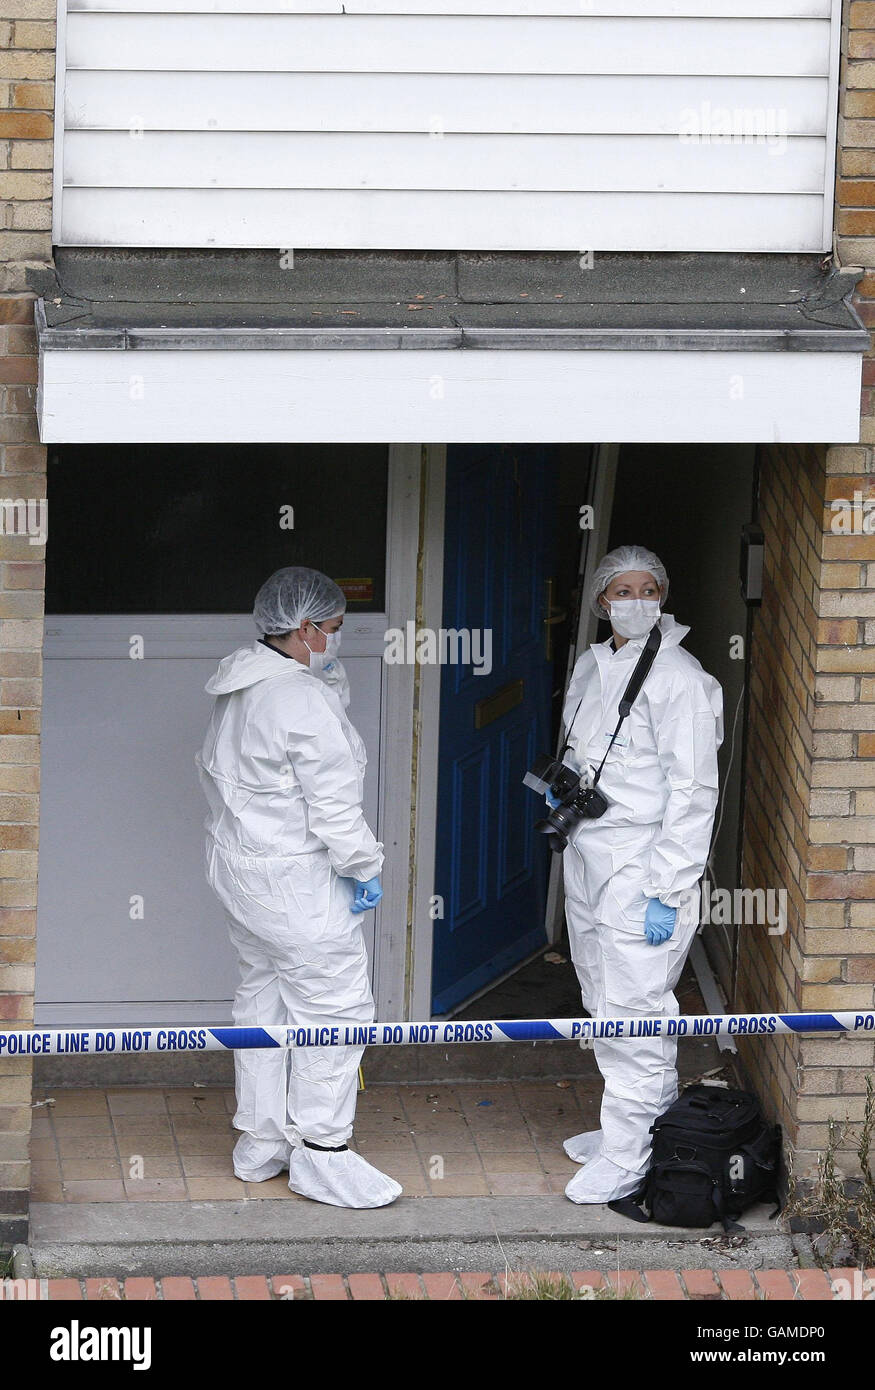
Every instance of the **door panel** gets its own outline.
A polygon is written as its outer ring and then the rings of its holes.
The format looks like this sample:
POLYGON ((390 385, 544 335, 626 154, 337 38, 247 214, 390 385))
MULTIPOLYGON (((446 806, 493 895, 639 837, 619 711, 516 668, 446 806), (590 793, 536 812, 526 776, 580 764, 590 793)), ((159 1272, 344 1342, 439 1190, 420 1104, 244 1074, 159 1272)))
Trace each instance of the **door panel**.
POLYGON ((537 949, 545 941, 544 912, 549 851, 532 829, 544 806, 521 782, 535 754, 549 748, 551 663, 547 661, 544 624, 557 449, 550 446, 487 446, 457 446, 448 449, 443 626, 471 634, 471 661, 447 662, 442 671, 440 753, 435 891, 443 900, 444 916, 434 923, 433 1010, 445 1013, 537 949), (473 633, 484 632, 478 649, 473 633))
MULTIPOLYGON (((203 857, 206 806, 193 757, 203 742, 212 702, 203 687, 223 655, 254 640, 251 616, 139 615, 47 618, 43 709, 41 830, 35 1022, 52 1026, 144 1021, 175 1023, 228 1020, 238 972, 221 908, 205 879, 203 857), (145 659, 130 660, 128 639, 133 632, 143 635, 145 659)), ((346 619, 343 657, 352 692, 349 714, 368 748, 364 813, 379 836, 380 716, 386 617, 364 613, 346 619)), ((371 960, 376 916, 367 912, 363 923, 371 960)))

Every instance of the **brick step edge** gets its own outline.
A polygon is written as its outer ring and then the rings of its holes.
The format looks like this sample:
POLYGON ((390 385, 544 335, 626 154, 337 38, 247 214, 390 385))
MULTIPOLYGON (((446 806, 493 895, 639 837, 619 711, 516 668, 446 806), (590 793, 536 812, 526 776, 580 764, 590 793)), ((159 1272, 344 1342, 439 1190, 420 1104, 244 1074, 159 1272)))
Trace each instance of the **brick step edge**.
MULTIPOLYGON (((0 1300, 35 1299, 86 1301, 264 1301, 277 1300, 350 1301, 502 1299, 508 1291, 530 1282, 531 1276, 489 1272, 367 1273, 271 1276, 131 1277, 121 1280, 113 1277, 1 1280, 0 1300)), ((632 1288, 642 1297, 655 1300, 694 1301, 798 1301, 875 1300, 875 1268, 736 1270, 695 1269, 678 1271, 654 1269, 603 1273, 591 1270, 576 1271, 566 1277, 553 1270, 537 1276, 555 1281, 568 1277, 575 1289, 632 1288)))

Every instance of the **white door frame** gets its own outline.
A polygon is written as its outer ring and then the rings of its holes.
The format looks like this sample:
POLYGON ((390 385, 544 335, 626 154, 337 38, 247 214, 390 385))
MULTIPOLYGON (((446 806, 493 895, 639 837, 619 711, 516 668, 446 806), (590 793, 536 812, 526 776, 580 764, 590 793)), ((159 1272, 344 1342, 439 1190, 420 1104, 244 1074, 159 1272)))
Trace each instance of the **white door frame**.
MULTIPOLYGON (((411 909, 409 939, 410 966, 406 1002, 410 1019, 431 1019, 433 927, 432 906, 435 878, 440 722, 441 665, 416 665, 416 699, 414 717, 416 736, 416 759, 413 775, 415 799, 411 833, 411 909)), ((438 631, 442 623, 446 471, 446 444, 422 445, 422 500, 420 544, 422 561, 416 593, 416 626, 438 631)))
MULTIPOLYGON (((410 1018, 425 1020, 431 1017, 431 991, 433 919, 430 914, 434 883, 440 726, 441 667, 420 665, 417 670, 415 800, 413 819, 412 910, 410 987, 407 1000, 410 1018)), ((417 598, 417 625, 438 630, 442 620, 445 505, 446 444, 423 446, 422 570, 417 598)), ((581 559, 584 594, 607 543, 613 500, 619 446, 607 444, 598 447, 590 481, 588 501, 594 508, 594 528, 583 532, 581 559)), ((561 856, 553 856, 545 918, 547 941, 554 942, 560 936, 564 903, 561 875, 561 856)), ((569 655, 569 676, 578 655, 595 637, 596 620, 582 602, 578 630, 569 655)), ((387 756, 393 745, 386 743, 387 756)))
MULTIPOLYGON (((406 1017, 408 960, 411 950, 411 878, 414 819, 414 791, 412 780, 416 718, 416 692, 421 669, 411 664, 390 664, 384 661, 380 737, 381 758, 379 804, 380 835, 386 855, 382 875, 384 897, 377 911, 373 968, 373 988, 378 1019, 392 1020, 406 1017)), ((389 445, 386 572, 386 612, 388 628, 404 629, 407 621, 414 617, 419 578, 423 447, 419 444, 389 445)))

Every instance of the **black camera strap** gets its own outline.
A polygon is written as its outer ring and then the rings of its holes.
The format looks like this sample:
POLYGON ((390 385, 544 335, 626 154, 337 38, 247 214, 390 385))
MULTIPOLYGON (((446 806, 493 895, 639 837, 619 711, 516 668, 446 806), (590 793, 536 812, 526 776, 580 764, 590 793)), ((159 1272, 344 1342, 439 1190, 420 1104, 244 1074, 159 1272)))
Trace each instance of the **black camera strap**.
MULTIPOLYGON (((641 689, 661 644, 661 631, 657 622, 651 630, 634 670, 618 706, 619 720, 610 740, 608 747, 594 776, 592 785, 596 786, 607 758, 618 735, 621 727, 641 689)), ((573 728, 582 703, 581 699, 569 726, 569 737, 573 728)), ((570 736, 559 755, 561 760, 570 745, 570 736)))

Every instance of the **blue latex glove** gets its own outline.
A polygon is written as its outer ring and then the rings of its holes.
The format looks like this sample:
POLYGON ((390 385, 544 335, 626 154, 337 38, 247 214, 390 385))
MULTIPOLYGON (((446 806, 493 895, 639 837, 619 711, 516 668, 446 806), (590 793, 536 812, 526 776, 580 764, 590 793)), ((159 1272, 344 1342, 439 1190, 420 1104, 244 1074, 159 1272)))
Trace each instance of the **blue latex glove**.
POLYGON ((547 802, 551 809, 554 809, 562 803, 548 790, 545 794, 547 802))
POLYGON ((677 909, 666 906, 657 898, 652 898, 648 900, 644 924, 644 933, 650 945, 659 945, 670 939, 674 932, 677 913, 677 909))
POLYGON ((363 883, 359 881, 354 881, 355 894, 354 901, 351 907, 352 912, 359 913, 376 907, 383 895, 379 877, 375 877, 363 883))

